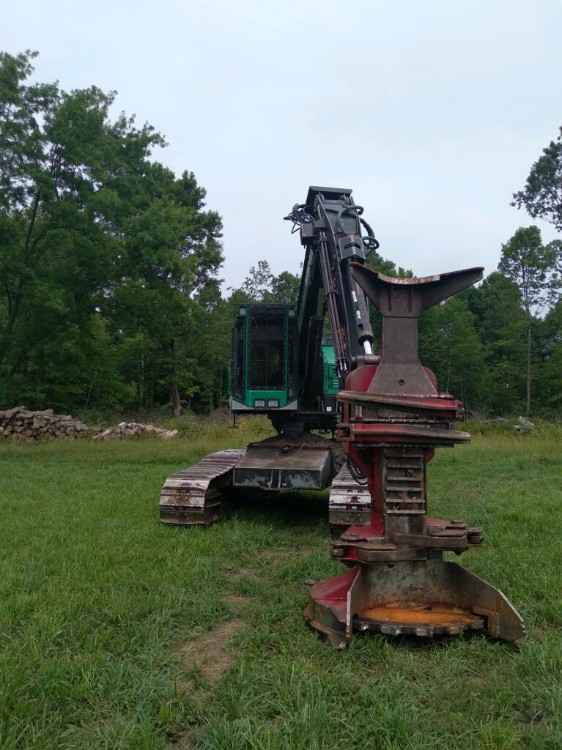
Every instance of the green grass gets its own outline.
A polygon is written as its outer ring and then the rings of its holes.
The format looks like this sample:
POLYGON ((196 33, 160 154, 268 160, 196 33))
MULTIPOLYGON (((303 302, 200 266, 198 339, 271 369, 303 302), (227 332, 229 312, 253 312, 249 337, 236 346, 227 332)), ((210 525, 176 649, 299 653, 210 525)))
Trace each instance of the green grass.
POLYGON ((435 643, 373 636, 355 638, 347 652, 336 652, 307 628, 301 615, 306 599, 305 580, 344 570, 328 558, 326 498, 312 495, 257 500, 237 497, 224 522, 207 530, 176 529, 159 525, 157 498, 164 477, 211 450, 243 444, 264 434, 263 424, 248 424, 239 430, 199 423, 179 441, 110 443, 77 442, 0 446, 0 748, 204 748, 215 750, 305 750, 367 748, 393 750, 482 748, 487 750, 562 749, 562 444, 560 431, 523 436, 503 434, 478 436, 470 447, 441 452, 429 468, 430 511, 484 526, 486 545, 461 557, 464 564, 504 590, 525 617, 529 636, 519 651, 480 636, 435 643), (199 658, 205 634, 232 619, 240 626, 230 641, 217 645, 217 657, 230 659, 230 669, 211 684, 199 658))

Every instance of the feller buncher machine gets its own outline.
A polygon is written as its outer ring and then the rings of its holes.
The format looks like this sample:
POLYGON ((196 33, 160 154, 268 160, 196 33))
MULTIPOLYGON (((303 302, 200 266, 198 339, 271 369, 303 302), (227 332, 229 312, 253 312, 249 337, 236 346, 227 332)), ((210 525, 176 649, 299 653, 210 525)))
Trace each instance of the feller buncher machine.
POLYGON ((306 251, 297 305, 242 305, 233 332, 231 407, 233 415, 266 414, 277 435, 242 449, 217 452, 166 480, 160 496, 160 518, 165 523, 188 526, 209 525, 220 517, 221 496, 231 488, 258 488, 269 491, 329 489, 329 518, 332 531, 331 554, 347 567, 343 574, 312 584, 304 618, 338 647, 345 647, 356 631, 376 631, 391 635, 407 634, 428 637, 478 630, 514 643, 524 636, 523 620, 504 595, 485 581, 443 556, 447 552, 460 553, 481 542, 481 531, 461 521, 427 517, 427 467, 437 447, 452 447, 471 438, 454 427, 463 414, 462 404, 451 395, 440 391, 434 374, 420 362, 418 351, 418 320, 423 311, 481 280, 482 267, 419 278, 390 278, 368 267, 367 256, 380 245, 348 189, 310 187, 305 204, 296 204, 288 216, 306 251), (376 352, 369 312, 369 301, 383 318, 380 351, 376 352))

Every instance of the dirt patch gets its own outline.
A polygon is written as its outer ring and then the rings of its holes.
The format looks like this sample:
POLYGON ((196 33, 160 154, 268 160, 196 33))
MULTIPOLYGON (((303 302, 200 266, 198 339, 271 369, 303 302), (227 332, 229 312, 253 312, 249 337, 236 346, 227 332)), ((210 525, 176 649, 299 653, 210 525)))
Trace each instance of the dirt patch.
POLYGON ((237 607, 247 605, 253 598, 245 596, 238 594, 230 594, 223 597, 223 602, 232 606, 237 607))
POLYGON ((557 631, 556 627, 545 625, 534 625, 531 630, 531 634, 533 639, 541 642, 545 640, 552 635, 557 631))
POLYGON ((194 746, 191 732, 187 732, 170 739, 167 746, 168 750, 191 750, 194 746))
POLYGON ((255 569, 251 568, 229 568, 231 567, 225 569, 225 573, 228 578, 233 581, 238 581, 242 579, 252 580, 256 581, 260 579, 255 569))
POLYGON ((198 669, 209 684, 214 685, 231 668, 235 657, 226 650, 226 645, 243 626, 242 620, 235 619, 220 624, 212 630, 198 638, 181 645, 178 649, 184 668, 188 671, 198 669))

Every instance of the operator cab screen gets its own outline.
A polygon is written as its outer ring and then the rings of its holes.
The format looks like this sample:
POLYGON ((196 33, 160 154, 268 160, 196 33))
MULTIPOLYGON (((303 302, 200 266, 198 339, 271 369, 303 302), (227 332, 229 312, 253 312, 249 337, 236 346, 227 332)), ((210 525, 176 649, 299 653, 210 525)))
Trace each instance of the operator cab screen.
POLYGON ((256 389, 285 389, 285 337, 284 314, 261 313, 251 317, 250 350, 249 387, 256 389))

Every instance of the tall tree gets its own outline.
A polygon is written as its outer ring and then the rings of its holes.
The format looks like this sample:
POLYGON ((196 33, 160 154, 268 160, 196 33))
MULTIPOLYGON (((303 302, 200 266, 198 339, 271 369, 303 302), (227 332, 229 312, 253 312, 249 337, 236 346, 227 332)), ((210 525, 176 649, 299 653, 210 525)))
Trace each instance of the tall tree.
POLYGON ((559 416, 562 411, 562 299, 547 314, 542 324, 542 344, 541 348, 542 362, 538 375, 537 380, 541 398, 541 405, 545 414, 550 415, 554 414, 559 416))
POLYGON ((465 299, 474 317, 475 326, 482 344, 484 355, 484 376, 477 403, 484 411, 494 414, 510 414, 520 411, 523 407, 525 399, 526 325, 525 315, 522 309, 520 292, 510 279, 498 272, 493 272, 479 285, 463 292, 459 297, 465 299))
POLYGON ((545 148, 539 158, 532 166, 523 189, 513 194, 513 204, 519 208, 524 207, 533 218, 539 217, 554 224, 558 230, 562 232, 562 129, 561 127, 558 137, 545 148))
POLYGON ((550 297, 555 281, 555 266, 556 258, 550 246, 543 246, 539 228, 535 226, 520 227, 510 240, 502 246, 502 256, 497 269, 511 280, 519 290, 527 323, 526 389, 526 414, 530 415, 531 401, 533 320, 535 315, 544 308, 550 297))
POLYGON ((88 353, 97 350, 96 340, 103 328, 96 320, 98 305, 111 285, 112 258, 121 241, 103 208, 103 203, 115 203, 112 190, 106 190, 107 179, 122 171, 124 165, 163 140, 149 127, 137 129, 123 117, 110 124, 106 115, 114 97, 94 87, 65 94, 54 84, 29 84, 34 53, 12 56, 2 52, 0 56, 0 160, 1 168, 0 211, 0 279, 6 313, 0 333, 0 379, 6 399, 19 394, 40 400, 49 392, 56 402, 85 386, 88 353))
MULTIPOLYGON (((124 223, 125 231, 124 249, 120 261, 120 280, 107 306, 110 319, 114 321, 116 329, 136 335, 143 333, 143 350, 139 354, 138 391, 142 402, 148 405, 161 400, 166 392, 174 415, 181 413, 182 389, 188 397, 192 395, 194 366, 186 361, 189 344, 196 349, 194 334, 202 318, 197 309, 208 290, 216 291, 216 274, 222 262, 222 254, 220 242, 221 220, 215 212, 204 210, 205 191, 198 185, 193 174, 185 173, 177 180, 172 172, 157 164, 148 166, 150 183, 142 200, 124 223)), ((207 306, 203 304, 202 314, 207 314, 207 306)))
POLYGON ((194 339, 194 330, 189 331, 190 314, 205 287, 216 284, 216 274, 222 262, 220 216, 204 209, 205 192, 188 171, 179 178, 152 158, 152 149, 166 145, 162 136, 148 124, 138 127, 130 116, 109 117, 116 92, 105 93, 94 87, 65 93, 57 84, 30 84, 35 52, 14 56, 0 52, 0 401, 25 398, 29 403, 85 405, 100 399, 126 398, 130 384, 144 405, 168 397, 177 411, 183 366, 178 359, 177 338, 194 339))
POLYGON ((433 370, 437 377, 440 386, 444 391, 451 392, 463 401, 467 410, 472 410, 481 405, 482 388, 485 375, 484 352, 475 324, 475 317, 462 297, 455 297, 442 304, 433 307, 422 316, 420 331, 420 351, 422 361, 433 370))
POLYGON ((273 278, 271 286, 271 301, 278 303, 285 304, 296 305, 300 287, 300 277, 285 270, 273 278))
POLYGON ((282 272, 277 276, 272 273, 268 260, 259 260, 256 266, 251 267, 247 276, 239 289, 233 291, 239 301, 258 303, 296 304, 300 285, 300 277, 287 271, 282 272))
POLYGON ((248 275, 243 282, 239 290, 247 296, 249 301, 256 302, 264 302, 271 293, 274 276, 271 270, 268 260, 259 260, 256 266, 251 267, 248 275))

